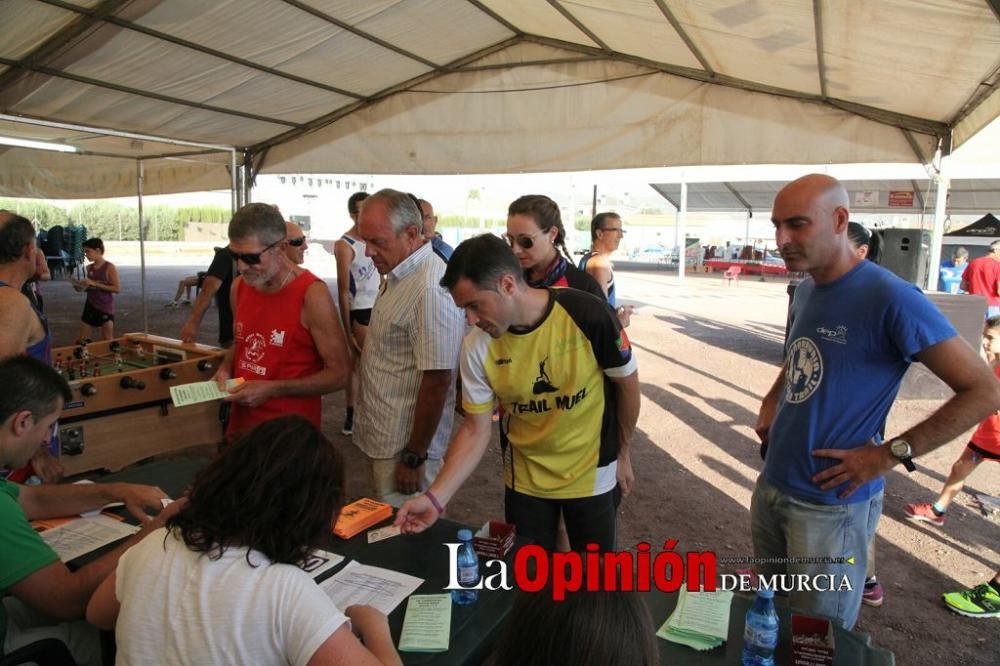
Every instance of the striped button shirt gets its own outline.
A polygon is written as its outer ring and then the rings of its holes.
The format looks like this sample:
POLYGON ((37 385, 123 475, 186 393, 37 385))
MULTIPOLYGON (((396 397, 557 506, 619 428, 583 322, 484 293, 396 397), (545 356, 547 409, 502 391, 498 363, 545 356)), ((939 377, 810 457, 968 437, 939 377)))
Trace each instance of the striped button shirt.
MULTIPOLYGON (((354 428, 354 443, 370 458, 392 458, 405 447, 412 431, 418 391, 423 371, 445 369, 456 370, 458 363, 458 355, 465 330, 463 313, 455 304, 447 290, 438 285, 447 265, 434 255, 431 243, 426 243, 388 273, 383 291, 374 304, 361 362, 359 403, 354 428)), ((441 418, 428 452, 431 458, 443 458, 453 424, 455 391, 451 389, 447 393, 441 418)))

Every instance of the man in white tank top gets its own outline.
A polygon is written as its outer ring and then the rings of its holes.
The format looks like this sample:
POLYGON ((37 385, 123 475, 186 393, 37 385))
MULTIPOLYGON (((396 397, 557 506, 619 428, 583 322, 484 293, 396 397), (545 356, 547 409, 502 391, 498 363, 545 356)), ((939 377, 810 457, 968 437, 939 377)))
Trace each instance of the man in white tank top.
POLYGON ((365 244, 358 233, 357 220, 360 203, 369 196, 366 192, 357 192, 348 199, 348 211, 353 223, 352 228, 336 241, 334 248, 337 270, 338 301, 342 323, 348 339, 354 362, 354 367, 347 391, 347 409, 342 434, 350 436, 353 432, 353 419, 354 399, 358 391, 358 366, 367 331, 371 313, 380 285, 380 276, 373 262, 365 253, 365 244))

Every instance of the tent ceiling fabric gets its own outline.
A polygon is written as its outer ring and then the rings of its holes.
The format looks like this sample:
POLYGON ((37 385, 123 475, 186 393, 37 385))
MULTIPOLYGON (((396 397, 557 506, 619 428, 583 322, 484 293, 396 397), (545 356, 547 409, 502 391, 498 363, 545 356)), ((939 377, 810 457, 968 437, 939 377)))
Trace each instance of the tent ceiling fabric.
MULTIPOLYGON (((849 192, 851 211, 855 213, 910 214, 923 212, 929 215, 934 213, 937 189, 926 179, 912 180, 886 180, 842 181, 849 192), (912 205, 907 205, 907 193, 912 193, 912 205), (891 198, 889 193, 900 193, 891 198)), ((787 183, 783 181, 689 183, 687 205, 689 212, 745 212, 749 208, 755 216, 769 216, 776 193, 787 183)), ((980 214, 1000 210, 1000 179, 950 179, 947 200, 947 212, 957 214, 980 214)), ((679 206, 681 185, 677 182, 650 185, 675 208, 679 206)))
MULTIPOLYGON (((0 5, 0 111, 6 114, 251 149, 265 172, 473 173, 753 163, 909 162, 931 157, 940 139, 956 147, 1000 114, 1000 17, 994 0, 869 0, 865 2, 722 0, 294 0, 4 0, 0 5)), ((0 192, 10 193, 41 182, 37 174, 6 180, 14 171, 6 153, 0 156, 0 192)), ((176 162, 163 182, 177 187, 203 182, 205 166, 194 166, 191 179, 176 177, 185 166, 176 162)), ((46 160, 51 196, 62 196, 59 161, 46 160)), ((100 153, 135 156, 128 140, 101 142, 100 153)), ((103 189, 117 179, 95 174, 94 197, 121 194, 103 189)), ((64 170, 70 180, 80 175, 78 155, 64 170)), ((98 154, 95 164, 114 170, 113 163, 98 154)))

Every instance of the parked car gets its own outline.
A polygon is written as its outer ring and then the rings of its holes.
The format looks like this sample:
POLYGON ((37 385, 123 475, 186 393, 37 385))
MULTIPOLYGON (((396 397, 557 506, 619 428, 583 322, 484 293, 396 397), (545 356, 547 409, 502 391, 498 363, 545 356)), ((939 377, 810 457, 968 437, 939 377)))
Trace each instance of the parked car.
POLYGON ((635 252, 629 259, 637 262, 652 263, 666 263, 669 261, 676 261, 676 251, 672 255, 669 249, 661 245, 652 245, 635 252))

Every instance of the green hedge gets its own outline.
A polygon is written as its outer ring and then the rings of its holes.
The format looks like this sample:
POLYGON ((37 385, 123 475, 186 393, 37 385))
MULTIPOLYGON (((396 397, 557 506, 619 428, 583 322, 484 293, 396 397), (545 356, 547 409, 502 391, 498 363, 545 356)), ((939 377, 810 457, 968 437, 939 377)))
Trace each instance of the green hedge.
MULTIPOLYGON (((0 207, 17 212, 36 223, 41 230, 56 225, 82 224, 87 227, 89 237, 99 237, 105 240, 138 240, 138 212, 135 207, 107 201, 92 202, 77 204, 68 211, 52 204, 31 200, 0 199, 0 207)), ((232 215, 228 208, 215 206, 190 206, 177 208, 164 205, 144 206, 146 226, 146 240, 157 241, 183 240, 183 231, 187 223, 227 223, 232 215)))

